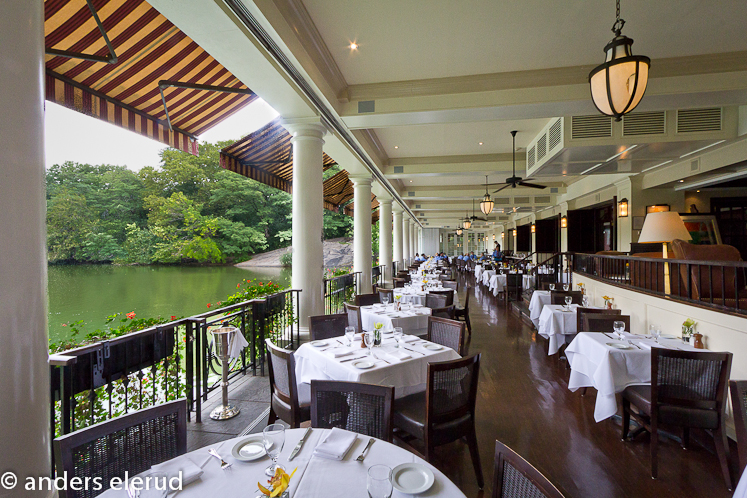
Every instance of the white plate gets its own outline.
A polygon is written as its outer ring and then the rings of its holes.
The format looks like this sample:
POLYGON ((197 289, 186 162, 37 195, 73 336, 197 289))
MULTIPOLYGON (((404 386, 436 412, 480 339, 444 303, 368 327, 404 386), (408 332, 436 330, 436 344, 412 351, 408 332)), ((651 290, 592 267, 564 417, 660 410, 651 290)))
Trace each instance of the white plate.
POLYGON ((369 361, 363 360, 359 360, 361 361, 354 361, 351 365, 359 369, 368 369, 373 367, 374 363, 369 361))
POLYGON ((256 460, 262 457, 266 454, 263 438, 261 434, 256 434, 242 439, 232 448, 231 452, 233 457, 237 460, 247 462, 256 460))
POLYGON ((392 483, 394 488, 399 491, 406 494, 415 494, 427 491, 434 483, 434 475, 432 471, 424 465, 417 463, 405 463, 394 468, 392 472, 392 483))
POLYGON ((617 342, 608 342, 607 345, 613 348, 623 350, 632 349, 632 346, 623 343, 617 342))
POLYGON ((321 340, 316 340, 318 341, 311 341, 310 344, 314 347, 323 347, 328 345, 329 344, 325 341, 321 340))
POLYGON ((443 346, 436 344, 425 344, 424 343, 423 348, 430 350, 437 351, 443 349, 443 346))

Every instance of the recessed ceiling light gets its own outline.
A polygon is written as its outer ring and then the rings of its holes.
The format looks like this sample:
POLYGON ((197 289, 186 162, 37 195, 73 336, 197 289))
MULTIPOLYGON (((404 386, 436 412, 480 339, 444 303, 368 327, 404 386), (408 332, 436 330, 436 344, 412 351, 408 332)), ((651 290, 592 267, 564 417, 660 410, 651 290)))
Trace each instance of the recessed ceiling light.
POLYGON ((349 46, 350 49, 353 50, 357 50, 359 46, 357 43, 353 42, 351 42, 349 46))
POLYGON ((477 143, 481 146, 483 145, 483 142, 481 142, 477 143))
POLYGON ((398 146, 395 145, 394 148, 397 149, 398 149, 398 146))
POLYGON ((411 183, 414 181, 410 180, 410 184, 411 183))
POLYGON ((684 180, 682 179, 678 181, 681 183, 684 183, 684 180))

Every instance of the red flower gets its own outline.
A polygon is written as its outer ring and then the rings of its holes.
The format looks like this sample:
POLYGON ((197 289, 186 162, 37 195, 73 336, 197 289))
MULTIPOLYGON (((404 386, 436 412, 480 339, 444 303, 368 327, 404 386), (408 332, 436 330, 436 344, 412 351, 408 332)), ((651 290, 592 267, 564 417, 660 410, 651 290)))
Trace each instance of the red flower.
POLYGON ((237 288, 240 288, 240 284, 241 286, 240 282, 238 285, 237 283, 237 288))
POLYGON ((126 317, 129 319, 134 319, 136 315, 135 311, 128 313, 127 312, 126 317))
POLYGON ((175 320, 176 318, 176 316, 171 316, 171 320, 175 320))
POLYGON ((67 325, 68 324, 64 323, 63 322, 62 327, 66 327, 67 325))
POLYGON ((211 307, 211 303, 207 303, 207 308, 210 308, 211 307))

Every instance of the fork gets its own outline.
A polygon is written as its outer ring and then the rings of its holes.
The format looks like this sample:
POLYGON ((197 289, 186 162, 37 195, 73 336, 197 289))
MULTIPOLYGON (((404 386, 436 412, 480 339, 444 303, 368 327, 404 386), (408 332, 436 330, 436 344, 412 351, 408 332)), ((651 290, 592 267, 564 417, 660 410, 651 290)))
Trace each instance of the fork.
POLYGON ((221 470, 225 470, 230 467, 231 467, 232 464, 225 461, 222 458, 217 452, 215 449, 211 448, 208 452, 210 455, 216 458, 221 461, 220 462, 221 470))
POLYGON ((375 441, 375 439, 374 438, 370 438, 368 443, 359 456, 357 457, 356 461, 361 462, 363 462, 367 451, 372 445, 375 441))

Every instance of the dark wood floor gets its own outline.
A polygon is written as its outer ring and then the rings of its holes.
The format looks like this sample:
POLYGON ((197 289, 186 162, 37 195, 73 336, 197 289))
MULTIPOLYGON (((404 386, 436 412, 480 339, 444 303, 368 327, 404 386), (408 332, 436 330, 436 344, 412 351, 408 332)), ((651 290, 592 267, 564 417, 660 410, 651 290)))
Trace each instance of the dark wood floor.
MULTIPOLYGON (((567 390, 569 370, 555 357, 547 357, 547 344, 518 313, 509 311, 482 286, 471 290, 470 313, 473 330, 469 353, 482 353, 477 409, 477 433, 486 487, 481 493, 475 481, 473 468, 466 445, 458 442, 438 448, 433 463, 460 487, 468 497, 490 497, 492 490, 494 448, 496 438, 513 448, 555 483, 567 497, 703 497, 716 498, 729 496, 708 436, 693 434, 690 449, 685 451, 673 440, 663 438, 660 447, 659 479, 652 481, 649 471, 649 436, 642 435, 632 442, 621 442, 619 422, 612 420, 596 423, 593 417, 595 394, 592 388, 585 397, 567 390)), ((220 396, 214 396, 204 411, 203 424, 190 424, 189 447, 193 449, 234 437, 246 431, 259 432, 266 424, 266 418, 254 421, 268 405, 269 389, 267 378, 248 377, 232 386, 231 401, 242 405, 242 414, 229 422, 212 422, 207 415, 220 396)))

